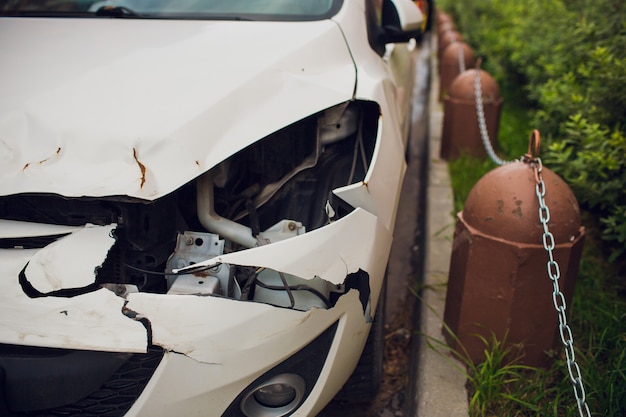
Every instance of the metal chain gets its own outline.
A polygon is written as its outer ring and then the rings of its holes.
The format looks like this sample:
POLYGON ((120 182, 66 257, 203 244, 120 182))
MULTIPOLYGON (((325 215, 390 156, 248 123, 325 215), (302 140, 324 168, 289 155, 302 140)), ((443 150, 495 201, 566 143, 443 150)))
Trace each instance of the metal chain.
POLYGON ((466 71, 465 60, 463 45, 461 42, 457 42, 455 41, 458 47, 457 50, 458 54, 459 68, 459 72, 460 74, 466 71))
MULTIPOLYGON (((526 163, 530 163, 535 173, 535 191, 539 205, 539 218, 543 228, 543 245, 548 254, 547 273, 553 284, 553 291, 552 296, 553 304, 558 315, 560 337, 563 345, 567 361, 567 366, 570 379, 576 399, 580 417, 592 417, 586 401, 586 394, 579 366, 575 358, 573 334, 567 322, 566 311, 566 301, 559 285, 560 271, 558 263, 554 260, 553 251, 555 247, 554 237, 549 230, 550 211, 545 202, 546 187, 542 177, 543 166, 540 157, 533 157, 533 148, 538 155, 539 143, 539 132, 535 130, 531 137, 528 154, 520 159, 526 163)), ((491 160, 498 165, 504 165, 514 161, 501 160, 496 154, 491 144, 486 126, 482 96, 480 68, 476 68, 476 75, 474 85, 477 115, 482 142, 491 160)))
MULTIPOLYGON (((552 292, 553 303, 558 315, 560 337, 563 344, 567 361, 567 365, 569 376, 573 386, 574 394, 576 398, 579 413, 581 417, 591 417, 590 411, 586 403, 586 394, 579 366, 575 360, 574 343, 572 332, 567 322, 566 311, 566 303, 565 298, 559 287, 560 272, 558 263, 554 260, 553 251, 555 244, 554 238, 548 227, 550 219, 550 212, 545 202, 546 187, 542 177, 542 163, 540 158, 527 154, 523 160, 531 164, 534 171, 536 184, 535 189, 539 204, 539 218, 543 228, 543 245, 548 254, 549 260, 547 264, 547 269, 548 275, 553 284, 553 294, 552 292)), ((538 141, 538 131, 532 133, 537 136, 530 139, 538 141)))
POLYGON ((474 89, 477 115, 480 133, 484 148, 492 161, 498 165, 504 165, 514 161, 506 161, 498 157, 493 148, 490 141, 486 125, 483 102, 482 95, 482 88, 481 83, 480 68, 475 68, 476 73, 474 85, 474 89))

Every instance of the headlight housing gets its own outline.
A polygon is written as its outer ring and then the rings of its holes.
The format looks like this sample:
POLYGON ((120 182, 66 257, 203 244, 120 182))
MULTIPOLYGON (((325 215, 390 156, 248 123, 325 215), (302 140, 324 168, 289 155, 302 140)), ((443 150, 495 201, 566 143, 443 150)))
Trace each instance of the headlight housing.
POLYGON ((257 417, 261 416, 274 417, 287 415, 299 407, 304 398, 306 386, 304 379, 299 374, 289 373, 277 375, 255 386, 248 390, 241 403, 241 409, 246 417, 257 417))
POLYGON ((311 392, 317 381, 325 363, 336 333, 339 322, 335 322, 315 339, 284 361, 266 372, 246 387, 230 405, 222 417, 279 417, 292 414, 306 399, 311 392))

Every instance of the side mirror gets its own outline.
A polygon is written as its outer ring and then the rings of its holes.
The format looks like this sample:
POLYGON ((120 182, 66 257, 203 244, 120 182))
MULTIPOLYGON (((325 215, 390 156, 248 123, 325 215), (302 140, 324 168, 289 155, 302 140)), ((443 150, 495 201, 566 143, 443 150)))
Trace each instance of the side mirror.
POLYGON ((407 42, 411 38, 420 37, 422 30, 423 16, 420 10, 414 2, 410 0, 383 0, 382 26, 385 32, 385 43, 407 42))

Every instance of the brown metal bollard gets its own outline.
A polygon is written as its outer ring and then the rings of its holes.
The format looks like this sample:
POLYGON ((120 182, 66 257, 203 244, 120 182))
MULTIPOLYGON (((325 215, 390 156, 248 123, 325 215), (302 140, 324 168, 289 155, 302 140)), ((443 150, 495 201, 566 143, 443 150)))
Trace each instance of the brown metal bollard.
POLYGON ((443 52, 449 45, 455 42, 461 42, 464 40, 462 35, 458 32, 453 30, 447 30, 447 31, 440 33, 438 37, 437 51, 438 55, 439 65, 439 71, 441 74, 441 63, 443 52))
POLYGON ((473 51, 470 46, 463 42, 459 42, 457 41, 450 44, 444 49, 441 55, 441 59, 439 64, 440 76, 440 97, 444 98, 453 81, 462 71, 462 67, 466 69, 473 67, 475 63, 475 59, 473 51))
POLYGON ((449 31, 457 31, 457 28, 455 24, 451 21, 445 21, 437 25, 437 32, 438 36, 440 36, 446 32, 449 31))
POLYGON ((450 15, 438 8, 436 10, 436 19, 437 25, 440 25, 445 22, 452 22, 452 19, 450 15))
POLYGON ((493 148, 497 137, 502 100, 499 88, 495 80, 486 72, 482 70, 471 69, 466 71, 455 78, 449 87, 444 102, 444 116, 441 141, 440 158, 447 160, 457 159, 463 153, 479 158, 483 158, 487 156, 482 139, 477 116, 475 88, 476 71, 480 71, 481 89, 486 128, 493 148))
MULTIPOLYGON (((539 217, 539 205, 535 191, 535 173, 530 164, 518 161, 497 168, 485 175, 470 192, 463 211, 458 214, 451 259, 444 320, 453 335, 446 334, 450 346, 476 363, 484 359, 485 344, 476 334, 490 341, 494 335, 498 341, 506 340, 507 346, 520 346, 523 363, 532 366, 547 366, 551 358, 545 353, 555 348, 560 341, 558 329, 558 318, 553 302, 553 286, 546 269, 548 255, 543 243, 543 230, 539 217)), ((554 235, 554 258, 560 269, 560 287, 567 301, 572 297, 584 242, 584 229, 581 225, 578 204, 567 184, 558 176, 544 167, 542 176, 545 184, 545 202, 550 211, 549 231, 554 235)))

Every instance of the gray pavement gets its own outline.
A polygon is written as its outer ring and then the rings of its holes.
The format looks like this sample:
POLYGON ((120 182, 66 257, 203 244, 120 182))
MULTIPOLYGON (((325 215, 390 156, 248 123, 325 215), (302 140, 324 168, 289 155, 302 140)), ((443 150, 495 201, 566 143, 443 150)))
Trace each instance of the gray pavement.
POLYGON ((415 338, 417 344, 412 365, 416 371, 414 384, 411 388, 414 396, 414 406, 413 415, 417 417, 468 417, 468 399, 465 387, 466 379, 462 371, 464 367, 447 354, 446 349, 440 346, 437 350, 431 347, 443 343, 442 328, 442 320, 445 304, 448 274, 454 228, 453 197, 447 163, 439 158, 443 117, 442 104, 438 101, 439 81, 436 58, 436 38, 431 39, 431 78, 429 108, 428 158, 426 164, 426 203, 424 227, 424 252, 422 288, 417 314, 419 318, 419 336, 415 338))

